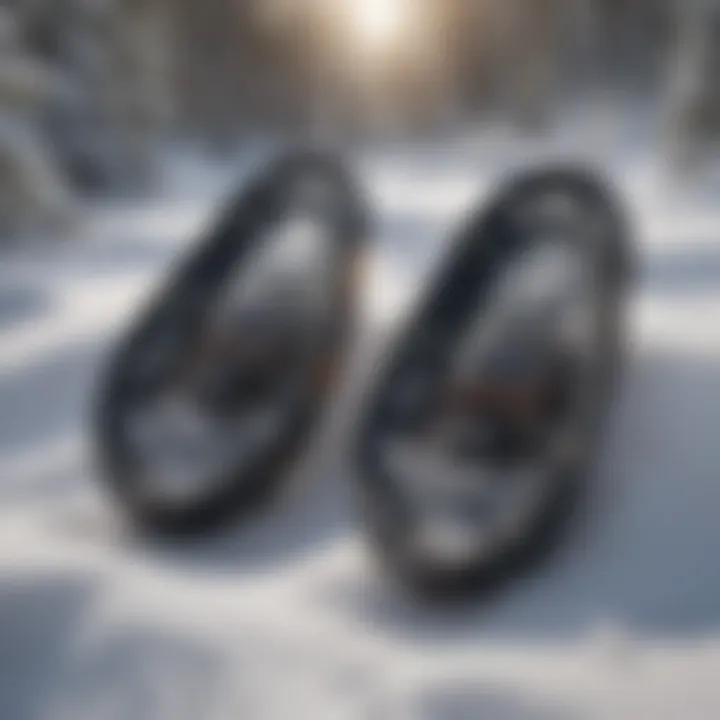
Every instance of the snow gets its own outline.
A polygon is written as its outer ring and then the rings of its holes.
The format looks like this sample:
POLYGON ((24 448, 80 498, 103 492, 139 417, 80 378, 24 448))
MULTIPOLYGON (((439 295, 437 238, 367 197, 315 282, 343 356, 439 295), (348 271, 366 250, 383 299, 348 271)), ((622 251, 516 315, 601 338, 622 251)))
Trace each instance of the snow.
POLYGON ((462 139, 436 147, 400 146, 362 154, 361 176, 379 216, 366 280, 363 319, 345 381, 287 497, 267 514, 228 534, 195 542, 172 543, 135 537, 123 524, 96 485, 87 440, 88 411, 98 371, 130 317, 226 188, 233 170, 176 159, 162 200, 94 207, 77 241, 4 254, 0 260, 0 716, 4 720, 220 720, 240 718, 344 718, 542 720, 577 718, 702 720, 720 717, 720 574, 719 472, 720 382, 720 208, 711 196, 677 196, 661 183, 653 153, 608 137, 591 145, 578 133, 563 145, 462 139), (353 414, 386 337, 435 261, 459 215, 507 169, 533 158, 571 155, 601 158, 604 168, 625 190, 638 232, 639 279, 631 310, 631 357, 590 497, 562 547, 540 568, 491 598, 452 610, 420 606, 381 575, 367 549, 353 509, 347 449, 353 414))

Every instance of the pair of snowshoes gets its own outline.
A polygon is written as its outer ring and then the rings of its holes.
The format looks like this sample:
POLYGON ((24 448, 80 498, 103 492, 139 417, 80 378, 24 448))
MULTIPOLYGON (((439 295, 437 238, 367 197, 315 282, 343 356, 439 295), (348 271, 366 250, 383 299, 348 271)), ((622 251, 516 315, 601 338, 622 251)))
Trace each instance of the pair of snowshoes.
MULTIPOLYGON (((440 593, 490 581, 534 550, 567 513, 588 475, 621 356, 623 307, 629 267, 629 243, 618 202, 604 183, 582 169, 538 169, 510 180, 462 226, 447 257, 372 380, 357 427, 353 465, 368 531, 391 571, 420 590, 440 593)), ((181 263, 116 351, 101 388, 95 425, 101 473, 131 517, 142 526, 162 532, 204 531, 257 509, 280 491, 287 466, 296 460, 333 388, 357 305, 357 265, 363 254, 369 226, 368 210, 350 173, 336 157, 303 152, 285 155, 250 180, 181 263)))

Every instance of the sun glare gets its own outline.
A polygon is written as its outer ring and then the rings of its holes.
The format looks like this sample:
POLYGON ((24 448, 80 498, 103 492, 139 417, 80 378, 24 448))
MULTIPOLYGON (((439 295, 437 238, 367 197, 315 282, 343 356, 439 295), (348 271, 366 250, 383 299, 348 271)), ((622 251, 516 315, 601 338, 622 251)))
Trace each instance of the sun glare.
POLYGON ((384 47, 393 44, 401 33, 403 23, 406 17, 407 7, 407 0, 354 0, 353 7, 358 32, 368 44, 384 47))

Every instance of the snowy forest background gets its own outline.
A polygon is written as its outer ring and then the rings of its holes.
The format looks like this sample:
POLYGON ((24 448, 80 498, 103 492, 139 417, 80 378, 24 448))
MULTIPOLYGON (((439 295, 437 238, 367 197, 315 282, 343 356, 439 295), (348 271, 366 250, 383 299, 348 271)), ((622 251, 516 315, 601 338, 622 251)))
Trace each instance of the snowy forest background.
POLYGON ((192 139, 211 152, 227 153, 255 135, 339 142, 388 134, 421 138, 500 122, 535 132, 552 127, 569 107, 593 98, 634 108, 646 100, 665 117, 660 129, 667 134, 714 136, 718 22, 702 3, 665 0, 408 0, 355 2, 334 0, 3 0, 0 10, 0 233, 9 236, 69 222, 70 206, 77 195, 147 192, 157 180, 162 153, 170 142, 192 139))

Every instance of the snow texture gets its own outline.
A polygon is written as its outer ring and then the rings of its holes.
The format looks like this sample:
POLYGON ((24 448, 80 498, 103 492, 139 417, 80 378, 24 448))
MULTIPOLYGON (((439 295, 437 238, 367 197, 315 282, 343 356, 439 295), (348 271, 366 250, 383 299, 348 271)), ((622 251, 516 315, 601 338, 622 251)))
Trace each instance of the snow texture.
POLYGON ((98 371, 126 323, 237 173, 237 167, 210 168, 184 154, 173 158, 163 200, 92 208, 78 241, 5 252, 0 259, 0 714, 3 720, 176 720, 372 718, 437 720, 706 719, 720 718, 720 524, 717 518, 720 505, 720 208, 711 193, 679 194, 662 181, 654 155, 633 128, 623 128, 622 143, 611 121, 597 124, 540 144, 490 134, 419 147, 396 145, 362 153, 358 167, 379 216, 365 286, 363 321, 340 393, 284 501, 244 528, 204 541, 174 543, 140 538, 128 531, 98 488, 87 446, 87 415, 98 371), (638 282, 631 309, 631 358, 589 499, 561 549, 539 568, 490 599, 450 611, 419 606, 381 574, 366 549, 355 511, 347 455, 353 415, 386 337, 440 254, 461 213, 507 169, 541 157, 574 157, 595 158, 623 190, 638 233, 638 282))

